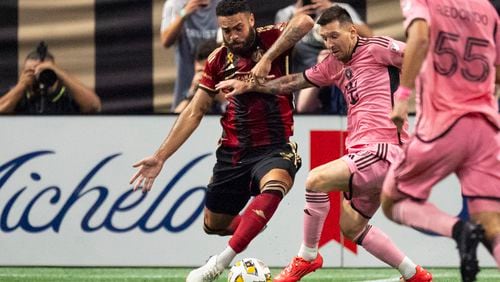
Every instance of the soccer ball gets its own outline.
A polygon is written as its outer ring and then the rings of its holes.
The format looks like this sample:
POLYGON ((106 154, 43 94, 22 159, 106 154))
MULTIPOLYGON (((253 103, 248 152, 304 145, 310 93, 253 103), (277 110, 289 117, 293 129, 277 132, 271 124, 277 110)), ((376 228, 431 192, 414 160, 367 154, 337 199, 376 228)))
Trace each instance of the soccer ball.
POLYGON ((269 269, 261 260, 254 258, 244 258, 233 265, 228 275, 228 282, 272 282, 271 273, 269 269))

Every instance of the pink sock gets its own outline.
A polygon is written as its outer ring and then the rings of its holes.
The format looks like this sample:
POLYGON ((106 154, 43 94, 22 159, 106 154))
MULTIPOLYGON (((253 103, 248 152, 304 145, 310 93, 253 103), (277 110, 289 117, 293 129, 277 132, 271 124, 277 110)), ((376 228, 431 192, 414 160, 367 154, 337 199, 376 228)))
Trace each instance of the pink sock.
POLYGON ((399 250, 388 236, 375 226, 369 226, 371 227, 362 239, 361 246, 371 254, 394 268, 398 268, 398 267, 406 256, 399 250))
POLYGON ((307 190, 305 195, 306 199, 306 203, 304 211, 303 241, 305 246, 312 248, 316 248, 318 245, 323 227, 325 221, 329 211, 330 205, 329 198, 327 193, 321 193, 307 192, 307 190))
POLYGON ((496 261, 498 268, 500 268, 500 235, 497 235, 494 239, 492 243, 493 255, 496 261))
POLYGON ((437 208, 432 204, 428 202, 417 202, 410 199, 406 199, 394 204, 392 215, 395 221, 408 226, 421 230, 428 231, 447 237, 452 237, 452 229, 454 225, 458 220, 458 218, 448 215, 437 208))

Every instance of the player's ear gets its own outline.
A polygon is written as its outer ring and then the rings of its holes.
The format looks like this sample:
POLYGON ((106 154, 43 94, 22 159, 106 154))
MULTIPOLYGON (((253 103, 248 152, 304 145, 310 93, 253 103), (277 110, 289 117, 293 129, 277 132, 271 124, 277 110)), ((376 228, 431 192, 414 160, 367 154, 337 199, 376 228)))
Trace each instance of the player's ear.
POLYGON ((355 39, 358 36, 357 31, 354 25, 352 24, 351 23, 350 29, 350 33, 351 39, 355 39))
POLYGON ((251 27, 254 27, 255 23, 255 21, 254 14, 252 13, 250 13, 249 18, 249 22, 251 27))

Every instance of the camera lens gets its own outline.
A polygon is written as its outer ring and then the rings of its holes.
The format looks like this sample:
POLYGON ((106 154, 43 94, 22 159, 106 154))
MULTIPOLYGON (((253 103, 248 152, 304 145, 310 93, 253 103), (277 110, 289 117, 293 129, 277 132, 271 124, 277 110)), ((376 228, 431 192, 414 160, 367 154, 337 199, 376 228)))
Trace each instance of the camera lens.
POLYGON ((38 74, 37 80, 39 84, 42 84, 47 88, 51 87, 57 81, 57 77, 56 73, 52 70, 48 69, 45 69, 38 74))

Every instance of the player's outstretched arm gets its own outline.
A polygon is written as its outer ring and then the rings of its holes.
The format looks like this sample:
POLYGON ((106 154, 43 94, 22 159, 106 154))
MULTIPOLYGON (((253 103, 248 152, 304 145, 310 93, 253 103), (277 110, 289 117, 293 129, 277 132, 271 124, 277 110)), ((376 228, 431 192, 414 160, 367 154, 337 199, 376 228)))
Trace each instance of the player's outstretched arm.
POLYGON ((248 81, 241 81, 234 79, 223 81, 216 85, 216 89, 218 90, 225 89, 225 97, 227 98, 249 92, 256 92, 275 95, 291 95, 295 91, 314 86, 305 79, 303 73, 297 73, 277 78, 279 79, 269 80, 264 84, 260 84, 248 81))
POLYGON ((272 62, 287 50, 291 48, 306 34, 311 30, 314 25, 312 18, 305 14, 297 14, 289 22, 280 36, 266 52, 257 64, 253 68, 251 71, 257 82, 262 84, 265 82, 266 78, 270 71, 272 62))
POLYGON ((415 80, 419 73, 423 62, 427 54, 429 46, 429 34, 427 21, 422 20, 415 20, 408 29, 408 38, 403 61, 403 65, 401 77, 401 84, 395 94, 395 103, 392 111, 390 117, 400 131, 406 119, 407 119, 408 111, 408 99, 411 91, 415 86, 415 80))
POLYGON ((178 150, 181 146, 191 135, 198 126, 203 117, 212 105, 213 99, 205 90, 199 88, 195 94, 193 99, 185 109, 181 113, 175 122, 169 133, 157 151, 153 155, 142 160, 132 165, 139 170, 134 174, 130 180, 130 184, 134 184, 134 191, 142 187, 143 193, 148 192, 152 188, 155 178, 159 175, 164 163, 172 154, 178 150))

